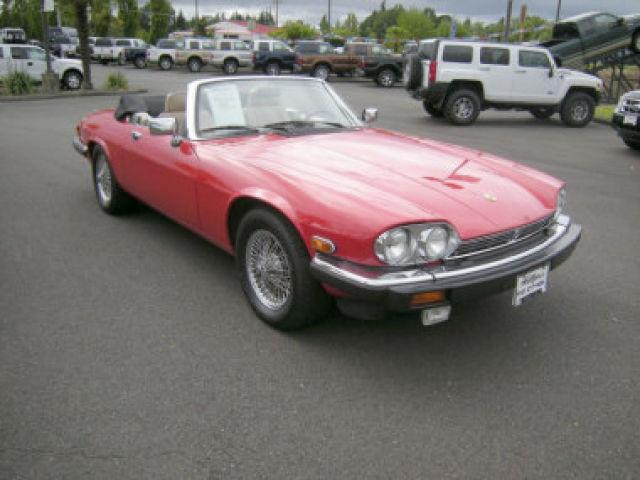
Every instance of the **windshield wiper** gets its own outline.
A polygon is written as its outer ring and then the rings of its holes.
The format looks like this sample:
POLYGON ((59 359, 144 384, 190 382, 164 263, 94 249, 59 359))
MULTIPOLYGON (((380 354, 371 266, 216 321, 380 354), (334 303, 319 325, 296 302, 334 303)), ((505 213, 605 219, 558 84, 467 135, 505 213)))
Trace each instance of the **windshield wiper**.
POLYGON ((222 131, 227 130, 240 131, 244 131, 250 133, 260 133, 259 129, 254 127, 243 125, 225 125, 223 126, 212 127, 200 130, 202 132, 222 131))
POLYGON ((336 122, 325 121, 317 120, 289 120, 291 121, 286 121, 271 123, 263 125, 264 128, 289 131, 289 130, 297 128, 313 128, 319 125, 323 125, 336 128, 347 128, 343 124, 336 122))

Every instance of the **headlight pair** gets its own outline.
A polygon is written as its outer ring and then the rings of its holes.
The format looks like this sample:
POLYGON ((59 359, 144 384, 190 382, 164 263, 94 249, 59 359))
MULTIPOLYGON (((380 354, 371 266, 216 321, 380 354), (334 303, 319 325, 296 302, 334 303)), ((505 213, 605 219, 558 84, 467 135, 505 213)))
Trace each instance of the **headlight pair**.
POLYGON ((432 223, 430 224, 413 224, 394 228, 381 234, 374 242, 374 250, 378 259, 387 264, 395 266, 413 265, 438 260, 445 258, 455 251, 460 242, 458 234, 450 225, 442 223, 432 223))

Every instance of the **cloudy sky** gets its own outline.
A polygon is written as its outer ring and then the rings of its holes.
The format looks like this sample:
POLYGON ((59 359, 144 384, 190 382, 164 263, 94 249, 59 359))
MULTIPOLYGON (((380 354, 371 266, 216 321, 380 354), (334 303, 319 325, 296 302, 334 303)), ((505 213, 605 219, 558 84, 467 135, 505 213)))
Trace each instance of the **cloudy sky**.
MULTIPOLYGON (((399 3, 407 8, 412 7, 424 8, 428 6, 436 9, 439 14, 447 13, 462 18, 469 16, 475 20, 493 21, 505 15, 507 0, 387 0, 387 7, 399 3)), ((607 11, 618 14, 640 13, 640 0, 562 0, 561 16, 565 17, 588 11, 607 11)), ((309 23, 318 24, 321 17, 326 12, 328 0, 279 0, 279 21, 302 18, 309 23)), ((224 11, 229 12, 236 10, 247 12, 254 12, 271 7, 274 12, 275 0, 198 0, 200 14, 213 14, 224 11)), ((345 16, 349 12, 353 10, 361 21, 374 9, 379 7, 381 0, 331 0, 332 10, 332 19, 345 16)), ((551 19, 555 18, 557 0, 514 0, 514 14, 517 15, 523 2, 527 4, 529 13, 551 19)), ((170 0, 176 10, 182 9, 188 17, 193 15, 196 0, 170 0)))

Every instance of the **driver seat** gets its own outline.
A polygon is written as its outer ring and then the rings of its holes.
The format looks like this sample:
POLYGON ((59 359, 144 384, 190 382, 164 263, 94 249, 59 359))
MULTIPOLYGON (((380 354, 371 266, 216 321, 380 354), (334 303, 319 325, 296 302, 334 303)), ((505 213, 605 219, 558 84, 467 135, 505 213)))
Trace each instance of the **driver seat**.
POLYGON ((185 115, 186 93, 180 92, 171 92, 166 95, 164 110, 159 116, 160 117, 168 118, 172 117, 176 119, 178 133, 183 134, 185 131, 185 115))

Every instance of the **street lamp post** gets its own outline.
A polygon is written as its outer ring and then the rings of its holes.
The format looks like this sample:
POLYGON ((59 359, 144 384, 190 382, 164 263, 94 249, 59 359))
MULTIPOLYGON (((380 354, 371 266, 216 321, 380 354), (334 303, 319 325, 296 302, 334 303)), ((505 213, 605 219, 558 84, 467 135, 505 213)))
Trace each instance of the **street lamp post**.
POLYGON ((41 14, 44 44, 46 60, 46 72, 42 76, 42 89, 43 93, 52 93, 58 90, 59 84, 59 80, 58 75, 53 72, 51 64, 52 64, 50 51, 49 38, 49 34, 47 18, 47 12, 54 10, 53 0, 41 0, 41 14))
POLYGON ((558 0, 557 5, 556 15, 555 22, 558 23, 560 19, 561 5, 561 0, 558 0))

